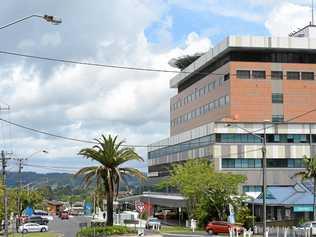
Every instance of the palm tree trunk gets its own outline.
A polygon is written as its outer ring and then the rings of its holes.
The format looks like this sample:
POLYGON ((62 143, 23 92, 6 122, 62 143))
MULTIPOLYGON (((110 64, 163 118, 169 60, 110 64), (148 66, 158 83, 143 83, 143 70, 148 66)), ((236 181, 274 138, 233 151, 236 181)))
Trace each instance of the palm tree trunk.
POLYGON ((113 190, 109 190, 109 192, 107 194, 107 226, 113 226, 113 190))
POLYGON ((316 177, 314 177, 314 191, 313 196, 314 194, 313 210, 313 216, 314 216, 313 220, 316 220, 316 207, 315 209, 316 201, 316 195, 315 197, 316 191, 316 177))

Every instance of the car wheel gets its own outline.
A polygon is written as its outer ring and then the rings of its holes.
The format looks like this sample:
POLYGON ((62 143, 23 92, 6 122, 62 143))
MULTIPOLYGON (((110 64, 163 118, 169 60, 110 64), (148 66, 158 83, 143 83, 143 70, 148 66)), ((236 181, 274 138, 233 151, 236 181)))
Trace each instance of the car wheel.
POLYGON ((29 231, 25 229, 24 230, 23 228, 22 233, 27 233, 29 231))
POLYGON ((46 232, 46 228, 42 228, 41 231, 42 232, 46 232))
POLYGON ((211 230, 207 230, 207 232, 209 235, 213 235, 213 231, 211 230))

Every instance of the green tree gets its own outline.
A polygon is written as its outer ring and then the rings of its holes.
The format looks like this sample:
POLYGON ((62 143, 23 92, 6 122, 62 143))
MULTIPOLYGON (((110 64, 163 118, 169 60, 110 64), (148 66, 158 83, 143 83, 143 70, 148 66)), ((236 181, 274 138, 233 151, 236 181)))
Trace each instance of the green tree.
POLYGON ((241 203, 240 198, 238 195, 238 189, 241 183, 243 183, 246 179, 244 176, 227 173, 215 172, 213 165, 207 159, 193 159, 181 164, 174 165, 172 169, 170 179, 161 184, 164 186, 168 185, 177 188, 184 196, 188 198, 188 210, 190 217, 194 217, 199 221, 200 225, 205 223, 211 219, 216 219, 223 220, 227 218, 227 212, 228 204, 235 206, 239 205, 241 203))
POLYGON ((302 177, 303 180, 308 179, 313 179, 313 185, 314 185, 313 189, 314 189, 313 193, 314 197, 313 204, 313 212, 314 220, 316 220, 316 206, 315 208, 316 202, 316 195, 315 197, 316 191, 316 156, 312 157, 310 157, 304 156, 303 161, 305 168, 305 170, 300 172, 296 173, 296 176, 298 176, 302 177))
POLYGON ((91 148, 82 149, 78 154, 99 163, 97 166, 86 167, 79 170, 75 175, 82 175, 83 179, 87 186, 91 184, 93 180, 96 180, 97 187, 103 186, 107 201, 107 226, 113 226, 113 203, 115 195, 118 193, 120 182, 125 180, 125 176, 135 176, 141 179, 145 178, 143 174, 138 169, 126 167, 122 167, 126 162, 134 160, 139 161, 144 161, 132 148, 124 146, 124 141, 118 141, 117 135, 113 138, 110 134, 107 138, 103 134, 100 139, 95 139, 97 144, 91 148))

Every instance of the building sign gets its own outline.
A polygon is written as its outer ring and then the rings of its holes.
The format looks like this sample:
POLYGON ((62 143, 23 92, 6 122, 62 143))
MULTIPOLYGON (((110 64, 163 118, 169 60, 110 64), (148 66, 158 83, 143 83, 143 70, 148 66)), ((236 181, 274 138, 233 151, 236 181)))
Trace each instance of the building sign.
POLYGON ((313 212, 313 205, 294 205, 294 212, 313 212))

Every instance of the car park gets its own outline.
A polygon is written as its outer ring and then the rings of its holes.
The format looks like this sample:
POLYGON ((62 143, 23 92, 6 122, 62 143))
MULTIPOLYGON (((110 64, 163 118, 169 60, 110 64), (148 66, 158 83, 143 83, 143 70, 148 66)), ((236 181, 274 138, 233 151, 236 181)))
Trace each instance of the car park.
POLYGON ((47 232, 48 230, 48 226, 46 225, 42 225, 35 223, 27 223, 22 225, 18 228, 18 232, 22 233, 35 232, 47 232))
POLYGON ((233 224, 227 222, 221 221, 212 221, 207 224, 205 229, 208 234, 228 234, 231 229, 238 232, 240 235, 243 231, 243 229, 241 225, 233 224))

